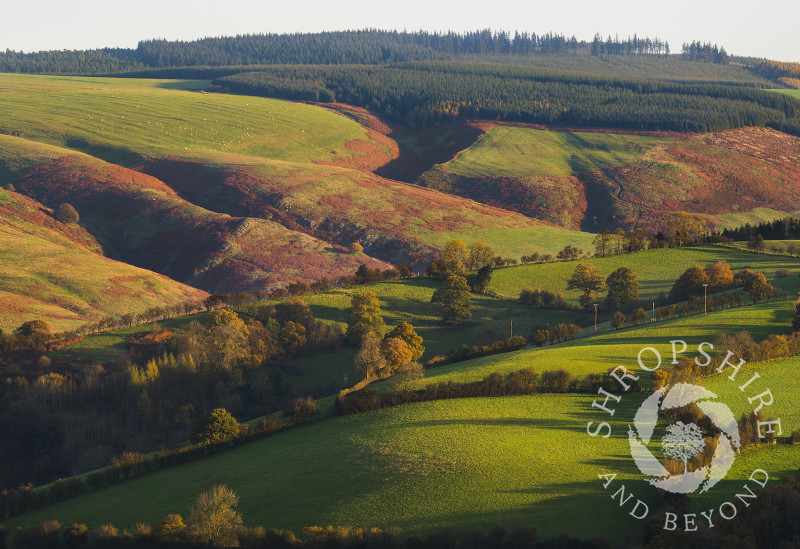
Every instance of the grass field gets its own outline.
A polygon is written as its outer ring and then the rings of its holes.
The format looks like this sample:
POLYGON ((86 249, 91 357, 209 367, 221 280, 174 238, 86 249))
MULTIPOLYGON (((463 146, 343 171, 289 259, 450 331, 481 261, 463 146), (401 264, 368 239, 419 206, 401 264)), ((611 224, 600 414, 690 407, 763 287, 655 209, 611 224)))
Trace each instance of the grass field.
POLYGON ((674 141, 670 139, 640 136, 607 134, 588 132, 552 131, 500 126, 494 126, 472 147, 464 151, 455 159, 445 165, 447 170, 455 174, 489 177, 547 177, 566 178, 582 172, 607 170, 640 161, 648 150, 656 145, 674 141))
POLYGON ((792 89, 775 89, 777 90, 772 90, 781 93, 800 99, 800 90, 792 89))
MULTIPOLYGON (((424 532, 446 525, 456 528, 490 528, 499 522, 511 528, 519 524, 535 525, 543 536, 565 532, 586 537, 604 534, 615 540, 625 531, 639 536, 641 525, 612 503, 597 474, 611 473, 653 508, 653 492, 642 482, 629 454, 625 424, 629 421, 643 396, 629 396, 623 399, 612 422, 613 437, 606 439, 588 437, 585 423, 601 419, 591 407, 592 395, 536 395, 532 396, 439 401, 326 420, 267 438, 205 459, 160 471, 8 520, 7 528, 56 518, 63 523, 84 522, 91 526, 108 523, 129 528, 139 522, 154 524, 169 513, 187 514, 195 495, 217 483, 228 484, 240 497, 239 509, 246 524, 298 530, 307 525, 396 526, 408 532, 424 532)), ((799 449, 784 447, 745 452, 721 488, 695 505, 719 505, 756 466, 768 470, 773 478, 791 474, 800 463, 799 449)))
MULTIPOLYGON (((632 370, 637 369, 636 356, 643 347, 652 346, 660 352, 666 364, 667 357, 671 357, 671 339, 683 339, 689 346, 686 356, 695 356, 698 344, 705 341, 713 342, 718 333, 732 333, 747 330, 759 341, 771 333, 788 333, 791 320, 791 301, 782 301, 731 309, 664 321, 637 327, 626 328, 548 347, 527 349, 501 355, 492 356, 430 369, 426 371, 426 379, 417 383, 425 383, 455 381, 464 382, 479 380, 494 372, 507 373, 532 366, 539 373, 550 370, 564 369, 577 376, 583 376, 590 373, 604 373, 618 365, 623 365, 632 370)), ((643 381, 649 384, 649 375, 645 375, 643 381)))
POLYGON ((345 144, 354 140, 370 141, 366 130, 353 121, 316 107, 270 99, 201 93, 179 89, 183 85, 174 81, 14 75, 1 75, 0 80, 0 133, 16 132, 28 139, 79 150, 108 161, 128 166, 138 164, 145 158, 192 153, 228 152, 291 161, 330 161, 355 154, 345 144))
POLYGON ((491 288, 499 294, 511 298, 518 297, 520 291, 526 287, 546 289, 564 293, 570 302, 577 304, 578 291, 566 291, 566 283, 578 263, 587 262, 597 266, 604 276, 623 266, 629 267, 636 275, 641 286, 640 295, 642 299, 655 299, 662 293, 668 294, 675 280, 688 268, 696 264, 702 267, 719 260, 726 260, 734 271, 748 267, 752 269, 765 271, 770 279, 774 280, 775 269, 787 268, 798 273, 800 265, 794 258, 756 254, 720 246, 701 246, 686 248, 655 249, 631 254, 564 262, 521 266, 496 270, 493 275, 491 288))
POLYGON ((599 445, 584 432, 591 397, 568 395, 442 401, 329 420, 286 432, 191 464, 164 470, 13 519, 6 526, 35 523, 54 517, 65 523, 76 521, 94 525, 110 522, 125 528, 141 521, 153 523, 172 511, 187 515, 194 496, 216 483, 227 483, 241 498, 239 508, 246 523, 298 530, 307 525, 398 526, 410 532, 423 532, 447 524, 457 528, 489 528, 495 525, 533 524, 545 535, 568 530, 575 535, 615 534, 638 526, 605 502, 606 497, 596 476, 601 468, 612 468, 629 480, 636 471, 622 457, 628 444, 621 434, 599 445), (598 509, 575 525, 575 507, 598 509))
MULTIPOLYGON (((625 426, 645 395, 625 395, 612 422, 613 436, 608 439, 588 437, 585 422, 607 419, 591 407, 592 395, 549 395, 453 400, 411 405, 340 418, 332 418, 275 435, 214 456, 147 475, 9 520, 5 526, 32 524, 55 518, 63 523, 84 522, 92 526, 107 522, 126 528, 140 522, 155 523, 168 513, 187 513, 195 495, 217 483, 226 483, 238 493, 245 523, 298 530, 307 525, 398 526, 409 532, 425 532, 446 524, 456 528, 489 528, 499 522, 506 525, 533 524, 546 536, 563 531, 587 537, 604 533, 615 539, 628 530, 638 537, 641 525, 611 503, 596 475, 613 472, 637 496, 654 505, 653 493, 644 484, 629 455, 625 426)), ((564 344, 464 362, 429 370, 424 383, 443 381, 473 381, 495 371, 509 372, 533 365, 539 372, 563 367, 576 374, 602 372, 620 363, 634 369, 637 351, 646 345, 658 348, 668 362, 669 339, 684 338, 692 347, 701 341, 712 341, 717 333, 739 331, 746 325, 756 339, 788 330, 791 303, 787 301, 760 304, 612 332, 564 344)), ((737 458, 736 466, 716 491, 691 503, 702 510, 730 498, 755 467, 765 468, 773 478, 792 474, 800 464, 798 448, 781 447, 749 450, 737 458)), ((795 427, 799 420, 796 399, 790 395, 798 358, 745 367, 758 370, 776 396, 776 410, 784 419, 786 429, 795 427)), ((396 300, 390 320, 408 319, 432 288, 424 281, 406 289, 401 282, 374 286, 384 303, 396 300)), ((346 295, 337 292, 312 302, 317 315, 341 322, 346 295)), ((748 408, 735 386, 721 377, 706 381, 737 413, 748 408)))
POLYGON ((764 416, 772 416, 781 419, 783 436, 789 436, 791 432, 800 428, 800 394, 796 391, 798 366, 800 368, 800 357, 791 357, 763 363, 745 364, 735 378, 736 382, 729 380, 730 370, 704 381, 704 386, 718 395, 720 400, 727 403, 737 418, 744 412, 752 411, 753 406, 747 399, 764 391, 769 388, 774 396, 775 403, 763 409, 764 416), (738 388, 752 377, 755 373, 759 373, 762 377, 751 384, 744 393, 738 388))

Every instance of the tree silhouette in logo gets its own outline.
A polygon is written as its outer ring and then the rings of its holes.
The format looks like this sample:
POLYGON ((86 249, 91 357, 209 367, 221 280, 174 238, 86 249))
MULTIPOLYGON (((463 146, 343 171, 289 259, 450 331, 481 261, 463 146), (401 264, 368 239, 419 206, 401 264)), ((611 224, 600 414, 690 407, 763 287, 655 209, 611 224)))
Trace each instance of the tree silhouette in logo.
POLYGON ((684 474, 688 472, 688 461, 694 457, 704 448, 705 444, 704 438, 702 432, 695 423, 685 424, 679 420, 666 428, 667 433, 662 439, 662 446, 665 454, 669 457, 684 462, 684 474))

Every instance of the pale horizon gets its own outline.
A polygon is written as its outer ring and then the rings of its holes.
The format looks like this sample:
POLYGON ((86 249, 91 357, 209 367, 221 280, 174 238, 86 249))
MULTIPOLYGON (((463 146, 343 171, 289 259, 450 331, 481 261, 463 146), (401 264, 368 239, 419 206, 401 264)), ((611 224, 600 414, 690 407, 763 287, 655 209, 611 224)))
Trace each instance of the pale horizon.
POLYGON ((26 52, 110 48, 135 48, 140 40, 160 39, 189 41, 209 37, 272 33, 276 34, 352 30, 362 29, 446 31, 464 32, 490 28, 495 31, 547 33, 551 32, 590 41, 596 33, 626 38, 635 34, 668 41, 673 53, 679 53, 682 43, 697 40, 723 46, 730 55, 800 62, 800 34, 795 30, 796 21, 800 20, 800 2, 765 0, 756 11, 751 1, 731 0, 721 9, 717 3, 677 0, 663 6, 631 0, 614 0, 609 3, 580 0, 554 5, 535 6, 536 2, 520 7, 517 2, 498 0, 487 10, 486 5, 474 2, 447 2, 435 3, 411 0, 402 3, 402 9, 386 9, 389 5, 363 0, 349 0, 335 3, 316 1, 287 4, 267 1, 231 0, 223 4, 204 0, 193 1, 144 0, 132 5, 114 4, 97 0, 77 0, 70 2, 47 0, 6 1, 0 27, 0 49, 26 52))

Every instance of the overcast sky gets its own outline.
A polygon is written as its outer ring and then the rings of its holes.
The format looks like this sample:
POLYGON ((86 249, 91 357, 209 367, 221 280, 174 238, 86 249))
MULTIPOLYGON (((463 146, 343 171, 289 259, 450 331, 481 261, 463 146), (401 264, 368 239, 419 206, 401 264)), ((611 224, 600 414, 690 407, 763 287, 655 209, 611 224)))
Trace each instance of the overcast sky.
POLYGON ((135 47, 139 40, 154 38, 190 40, 202 37, 257 33, 307 32, 369 28, 441 31, 448 30, 462 31, 486 28, 544 33, 551 31, 590 41, 596 32, 624 37, 636 34, 668 40, 673 51, 679 51, 682 42, 696 39, 721 44, 732 54, 800 62, 800 0, 674 0, 663 2, 648 0, 506 0, 474 1, 397 0, 257 0, 138 0, 124 3, 113 0, 0 0, 0 49, 31 51, 55 49, 86 49, 104 47, 135 47))

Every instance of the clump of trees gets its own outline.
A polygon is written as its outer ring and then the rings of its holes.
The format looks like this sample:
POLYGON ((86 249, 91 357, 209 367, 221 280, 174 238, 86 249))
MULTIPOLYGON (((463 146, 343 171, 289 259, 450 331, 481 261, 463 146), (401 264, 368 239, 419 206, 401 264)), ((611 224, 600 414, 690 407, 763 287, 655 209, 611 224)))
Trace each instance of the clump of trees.
POLYGON ((538 288, 535 289, 527 287, 520 292, 519 299, 520 302, 536 307, 562 309, 567 308, 567 302, 563 293, 557 293, 548 289, 543 290, 538 288))
POLYGON ((768 283, 765 273, 751 271, 746 268, 734 274, 726 261, 718 261, 702 268, 698 265, 689 268, 677 279, 670 291, 669 296, 670 301, 676 302, 689 300, 708 294, 712 294, 729 290, 739 287, 743 288, 750 296, 753 302, 756 303, 773 293, 775 289, 768 283))
POLYGON ((540 327, 533 330, 530 341, 536 345, 539 346, 549 343, 568 340, 576 337, 582 333, 583 329, 579 326, 573 324, 557 323, 552 329, 544 327, 540 327))
POLYGON ((376 295, 372 292, 355 293, 351 298, 351 305, 349 311, 346 334, 347 341, 354 345, 360 345, 367 334, 372 334, 379 339, 383 337, 385 330, 385 324, 383 320, 379 301, 376 295))

